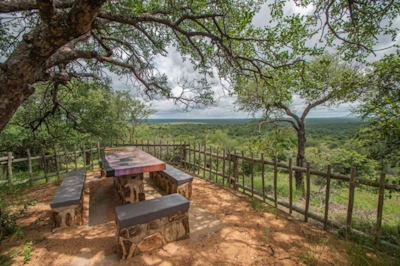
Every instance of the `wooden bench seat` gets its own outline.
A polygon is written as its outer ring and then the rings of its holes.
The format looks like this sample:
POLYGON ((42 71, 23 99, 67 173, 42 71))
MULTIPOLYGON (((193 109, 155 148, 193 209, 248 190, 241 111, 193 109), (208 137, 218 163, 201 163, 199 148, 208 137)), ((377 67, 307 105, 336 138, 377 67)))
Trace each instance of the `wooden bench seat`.
POLYGON ((121 259, 127 259, 133 256, 160 248, 167 243, 188 238, 190 233, 188 212, 190 203, 189 200, 178 194, 172 194, 158 198, 115 207, 116 214, 117 234, 119 255, 121 259))
POLYGON ((186 173, 170 165, 166 164, 166 169, 162 171, 154 172, 150 172, 150 178, 154 181, 156 185, 162 189, 168 194, 178 193, 190 200, 192 193, 192 185, 193 177, 186 173))
POLYGON ((67 226, 82 225, 83 223, 83 196, 84 185, 86 176, 86 172, 85 168, 80 170, 72 171, 67 173, 52 201, 50 204, 53 212, 53 219, 55 228, 67 226))

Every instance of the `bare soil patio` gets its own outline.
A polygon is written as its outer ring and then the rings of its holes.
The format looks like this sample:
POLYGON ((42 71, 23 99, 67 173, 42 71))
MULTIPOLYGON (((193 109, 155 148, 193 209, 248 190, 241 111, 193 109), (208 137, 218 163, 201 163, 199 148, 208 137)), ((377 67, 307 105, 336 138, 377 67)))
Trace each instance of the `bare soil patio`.
MULTIPOLYGON (((58 188, 60 182, 52 182, 26 189, 20 192, 21 196, 17 200, 22 202, 37 198, 37 204, 30 206, 17 223, 25 226, 23 230, 24 236, 20 239, 8 237, 0 245, 0 252, 5 253, 18 249, 22 243, 32 241, 32 257, 25 265, 199 265, 305 265, 311 262, 320 265, 348 265, 346 242, 337 239, 334 235, 315 228, 267 205, 264 210, 257 210, 252 207, 250 198, 235 191, 197 178, 193 182, 193 194, 189 213, 191 235, 189 239, 171 243, 153 252, 140 255, 126 261, 117 259, 117 242, 114 210, 118 200, 112 178, 100 179, 99 169, 87 172, 87 183, 88 193, 84 199, 85 224, 80 227, 59 229, 52 233, 52 224, 50 203, 58 188)), ((159 191, 152 186, 149 179, 145 178, 146 182, 145 189, 147 199, 161 196, 159 191)), ((11 265, 23 265, 23 256, 20 254, 12 257, 11 265)))

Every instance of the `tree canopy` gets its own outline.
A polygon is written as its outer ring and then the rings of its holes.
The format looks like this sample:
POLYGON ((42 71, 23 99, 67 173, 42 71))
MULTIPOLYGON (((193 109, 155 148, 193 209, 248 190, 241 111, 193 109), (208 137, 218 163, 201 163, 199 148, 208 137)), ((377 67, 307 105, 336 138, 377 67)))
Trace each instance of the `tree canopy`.
POLYGON ((399 55, 391 54, 376 62, 371 65, 366 74, 367 80, 365 93, 362 98, 362 103, 356 111, 367 123, 367 126, 361 129, 358 135, 369 149, 372 157, 380 161, 382 171, 389 166, 394 166, 398 164, 400 143, 400 123, 399 119, 400 115, 400 60, 399 55))
POLYGON ((328 45, 337 45, 350 56, 372 53, 377 42, 376 36, 382 33, 394 38, 398 29, 391 24, 394 17, 398 17, 399 7, 395 1, 390 2, 318 1, 295 1, 298 6, 311 6, 315 12, 305 15, 298 14, 288 15, 284 12, 285 1, 275 1, 270 5, 271 23, 263 28, 256 28, 250 23, 264 1, 162 1, 154 0, 144 1, 68 0, 64 1, 50 0, 0 1, 1 22, 0 27, 0 84, 0 132, 4 128, 21 104, 35 92, 37 83, 50 81, 55 87, 59 84, 65 84, 73 80, 98 79, 107 83, 107 73, 111 72, 128 77, 136 89, 151 99, 162 97, 172 99, 186 109, 201 104, 213 103, 213 92, 208 78, 217 70, 219 77, 234 82, 233 76, 243 76, 268 79, 262 71, 265 67, 274 68, 293 65, 301 61, 302 57, 320 52, 316 44, 306 46, 306 41, 319 33, 318 28, 327 29, 323 35, 328 45), (165 73, 160 73, 154 60, 156 56, 166 56, 168 47, 174 47, 184 59, 190 60, 202 77, 194 81, 184 79, 178 92, 172 90, 165 73))

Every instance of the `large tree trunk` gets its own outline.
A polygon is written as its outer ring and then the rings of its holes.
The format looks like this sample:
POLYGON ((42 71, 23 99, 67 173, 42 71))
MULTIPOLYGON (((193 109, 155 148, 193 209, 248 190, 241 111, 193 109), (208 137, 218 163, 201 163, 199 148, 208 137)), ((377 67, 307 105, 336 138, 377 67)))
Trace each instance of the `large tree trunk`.
POLYGON ((37 82, 47 79, 46 66, 46 61, 59 49, 66 44, 74 39, 87 33, 91 30, 93 21, 106 0, 92 1, 94 0, 77 0, 69 12, 63 14, 55 13, 51 6, 39 11, 43 21, 37 27, 30 32, 24 35, 21 42, 7 60, 1 67, 0 74, 0 132, 1 132, 19 107, 26 99, 34 93, 33 85, 37 82))
MULTIPOLYGON (((298 148, 296 160, 296 166, 300 167, 304 167, 305 157, 305 148, 306 143, 305 130, 304 125, 299 125, 299 129, 297 133, 298 143, 298 148)), ((303 176, 303 172, 295 172, 296 188, 300 189, 304 188, 303 176)))

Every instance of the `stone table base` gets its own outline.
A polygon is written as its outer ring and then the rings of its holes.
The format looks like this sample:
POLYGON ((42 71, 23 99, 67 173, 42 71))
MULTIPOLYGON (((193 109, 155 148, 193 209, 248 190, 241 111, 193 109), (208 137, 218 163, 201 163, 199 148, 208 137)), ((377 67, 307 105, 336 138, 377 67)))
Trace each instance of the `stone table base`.
POLYGON ((118 254, 121 259, 127 259, 134 256, 160 248, 166 244, 175 241, 189 238, 190 234, 189 223, 189 217, 188 212, 180 211, 172 215, 158 219, 153 220, 149 222, 135 225, 130 227, 117 230, 118 248, 118 254))

